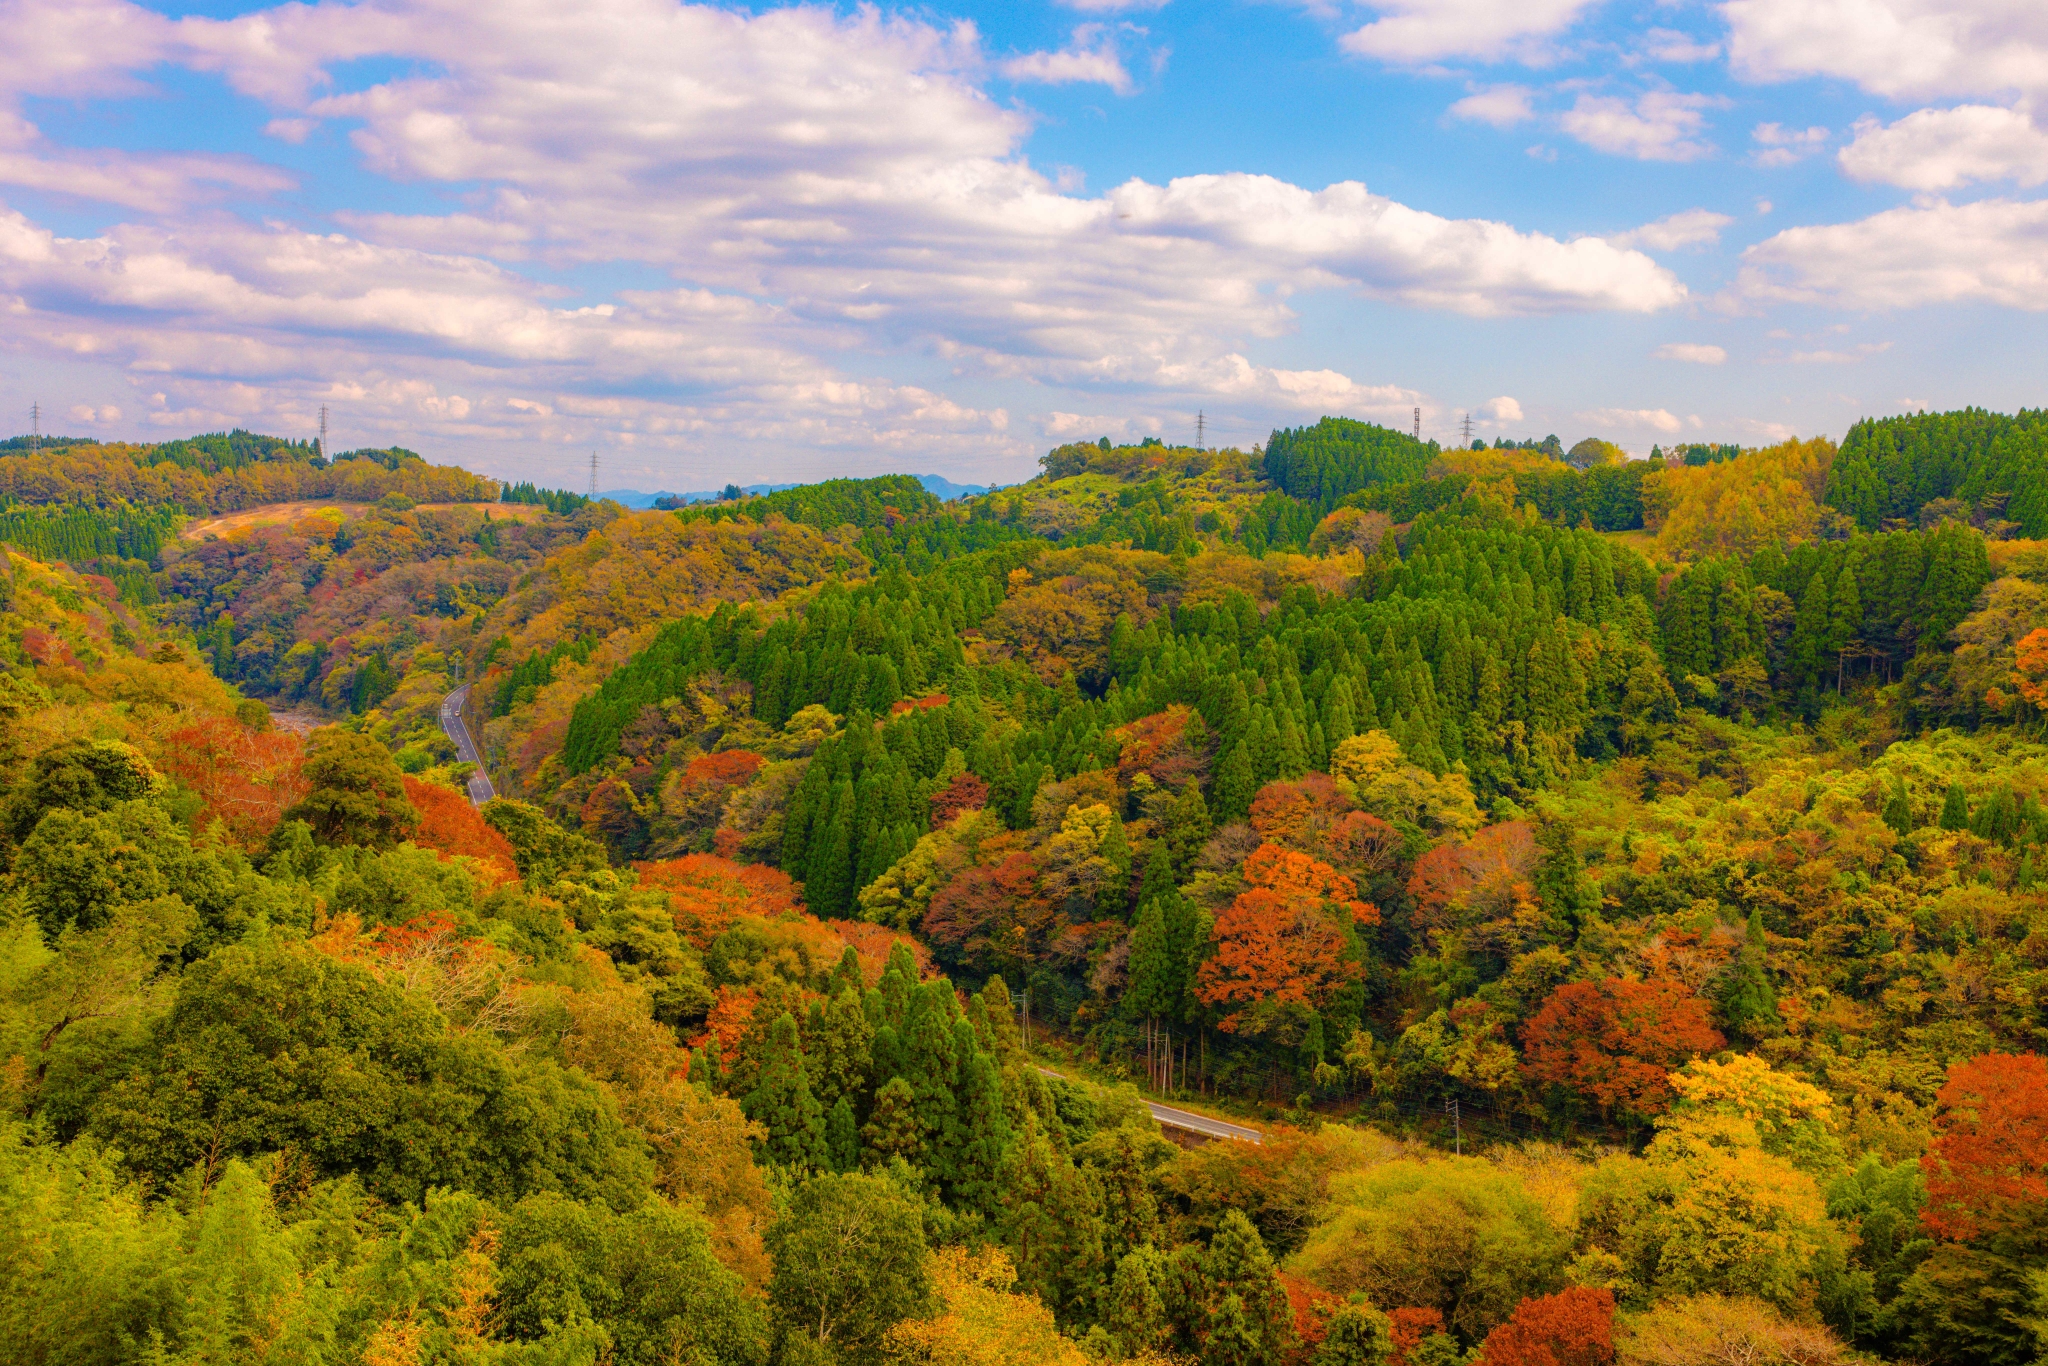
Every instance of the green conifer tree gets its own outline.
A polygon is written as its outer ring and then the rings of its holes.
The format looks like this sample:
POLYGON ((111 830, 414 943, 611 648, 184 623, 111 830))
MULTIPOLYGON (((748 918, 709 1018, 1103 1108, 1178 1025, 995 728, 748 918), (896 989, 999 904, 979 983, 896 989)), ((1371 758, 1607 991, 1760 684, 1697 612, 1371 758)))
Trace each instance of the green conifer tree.
POLYGON ((899 1076, 891 1079, 877 1091, 870 1119, 860 1132, 862 1164, 869 1168, 885 1166, 899 1157, 913 1167, 921 1167, 925 1160, 923 1127, 918 1117, 916 1099, 907 1080, 899 1076))
POLYGON ((1967 796, 1960 783, 1952 782, 1948 789, 1939 819, 1940 828, 1947 831, 1959 831, 1969 828, 1970 812, 1967 796))
POLYGON ((1217 770, 1213 790, 1213 805, 1218 816, 1225 821, 1242 820, 1249 812, 1250 805, 1258 787, 1253 765, 1246 743, 1241 740, 1232 746, 1217 770))
POLYGON ((858 1169, 860 1158, 860 1138, 854 1111, 847 1096, 841 1095, 835 1101, 827 1116, 825 1130, 825 1147, 828 1164, 834 1172, 845 1173, 858 1169))
POLYGON ((1393 1353, 1391 1322, 1387 1316, 1362 1298, 1356 1296, 1331 1315, 1324 1339, 1312 1359, 1312 1366, 1384 1366, 1393 1353))
POLYGON ((1882 820, 1900 837, 1910 836, 1915 827, 1910 803, 1903 783, 1895 780, 1890 794, 1882 810, 1882 820))
POLYGON ((1165 843, 1171 855, 1173 880, 1177 883, 1187 878, 1197 855, 1210 837, 1212 828, 1208 807, 1199 784, 1190 781, 1177 797, 1168 820, 1165 843))
POLYGON ((795 1017, 785 1012, 775 1018, 761 1061, 757 1082, 741 1104, 746 1114, 768 1130, 761 1152, 767 1161, 800 1168, 814 1168, 823 1165, 825 1136, 823 1112, 809 1085, 795 1017))

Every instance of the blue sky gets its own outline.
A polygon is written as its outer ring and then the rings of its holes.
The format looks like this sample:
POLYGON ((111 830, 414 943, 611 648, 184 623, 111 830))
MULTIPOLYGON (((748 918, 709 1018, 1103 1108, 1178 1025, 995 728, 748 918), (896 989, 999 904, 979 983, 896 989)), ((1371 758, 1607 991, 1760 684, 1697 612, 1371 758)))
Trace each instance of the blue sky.
POLYGON ((954 4, 907 8, 684 6, 655 1, 138 6, 121 0, 11 0, 9 29, 26 47, 0 76, 0 297, 9 313, 0 403, 64 432, 148 439, 234 425, 304 436, 327 406, 337 446, 400 444, 496 474, 577 485, 595 448, 608 485, 679 488, 901 470, 1014 481, 1052 444, 1081 436, 1191 438, 1197 410, 1219 440, 1248 446, 1273 428, 1339 412, 1451 436, 1468 413, 1482 436, 1603 435, 1640 454, 1656 442, 1838 435, 1859 416, 1924 406, 2038 406, 2048 285, 2048 133, 2033 112, 2048 88, 2048 7, 2003 0, 1730 0, 1717 4, 1520 0, 954 4))

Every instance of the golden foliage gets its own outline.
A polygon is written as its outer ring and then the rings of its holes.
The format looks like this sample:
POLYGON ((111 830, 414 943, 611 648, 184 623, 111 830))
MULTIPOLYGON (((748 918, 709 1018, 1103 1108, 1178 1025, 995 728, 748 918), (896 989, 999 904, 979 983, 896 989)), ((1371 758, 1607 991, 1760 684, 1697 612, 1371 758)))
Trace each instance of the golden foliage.
POLYGON ((1824 513, 1819 501, 1837 447, 1827 438, 1793 439, 1725 461, 1699 466, 1677 466, 1651 472, 1642 483, 1646 525, 1656 533, 1658 551, 1678 559, 1695 560, 1725 555, 1750 555, 1768 545, 1789 545, 1812 539, 1820 530, 1824 513))

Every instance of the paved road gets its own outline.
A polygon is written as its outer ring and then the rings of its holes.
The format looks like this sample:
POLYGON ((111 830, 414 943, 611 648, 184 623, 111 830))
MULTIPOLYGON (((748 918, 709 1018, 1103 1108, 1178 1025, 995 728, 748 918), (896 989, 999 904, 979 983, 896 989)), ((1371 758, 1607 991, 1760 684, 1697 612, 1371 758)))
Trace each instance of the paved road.
MULTIPOLYGON (((1145 1104, 1155 1120, 1163 1126, 1181 1129, 1211 1138, 1241 1141, 1257 1145, 1262 1144, 1262 1135, 1259 1130, 1218 1120, 1207 1116, 1155 1103, 1148 1100, 1145 1104)), ((1040 1066, 1039 1071, 1045 1075, 1062 1079, 1061 1074, 1040 1066)))
POLYGON ((495 796, 495 791, 484 770, 481 756, 472 738, 462 714, 470 690, 467 683, 444 697, 440 709, 440 724, 455 746, 459 759, 478 765, 468 780, 468 789, 473 804, 479 806, 495 796))

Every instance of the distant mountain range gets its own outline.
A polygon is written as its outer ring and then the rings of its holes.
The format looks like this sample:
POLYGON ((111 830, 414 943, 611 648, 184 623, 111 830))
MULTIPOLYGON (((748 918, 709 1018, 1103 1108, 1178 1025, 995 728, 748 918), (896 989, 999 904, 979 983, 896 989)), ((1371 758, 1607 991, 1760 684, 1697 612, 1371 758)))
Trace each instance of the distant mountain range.
MULTIPOLYGON (((666 491, 649 492, 631 489, 602 490, 597 497, 617 502, 624 507, 636 509, 653 508, 660 499, 675 499, 685 503, 717 501, 721 496, 722 490, 702 490, 677 493, 666 491)), ((915 476, 926 490, 943 501, 982 495, 1002 486, 960 484, 939 475, 925 474, 915 476)), ((761 495, 796 487, 794 483, 764 484, 744 486, 743 491, 749 495, 761 495)))

